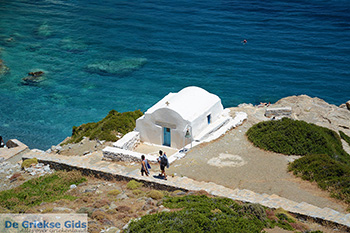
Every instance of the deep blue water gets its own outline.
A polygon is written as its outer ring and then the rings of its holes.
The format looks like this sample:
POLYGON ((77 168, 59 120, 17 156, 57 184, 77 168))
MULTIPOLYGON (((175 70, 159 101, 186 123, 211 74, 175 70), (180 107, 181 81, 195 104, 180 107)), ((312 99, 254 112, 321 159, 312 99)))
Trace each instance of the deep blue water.
POLYGON ((112 109, 123 112, 137 109, 146 110, 169 92, 175 92, 189 85, 199 86, 221 97, 224 107, 235 106, 243 102, 256 104, 261 101, 274 101, 287 96, 301 94, 320 97, 330 103, 338 105, 350 99, 350 0, 290 0, 268 1, 253 0, 239 1, 208 0, 176 1, 161 0, 135 1, 43 0, 32 1, 26 0, 0 0, 0 57, 10 69, 10 73, 0 76, 0 134, 6 139, 17 138, 32 148, 46 149, 70 135, 72 126, 101 119, 112 109), (35 85, 22 85, 21 80, 32 70, 42 70, 46 72, 45 80, 35 85), (117 71, 109 72, 94 72, 88 69, 87 65, 106 61, 116 61, 117 71), (144 65, 134 65, 133 69, 123 69, 131 62, 120 62, 121 58, 136 61, 148 59, 144 65), (247 38, 247 44, 241 44, 247 38))

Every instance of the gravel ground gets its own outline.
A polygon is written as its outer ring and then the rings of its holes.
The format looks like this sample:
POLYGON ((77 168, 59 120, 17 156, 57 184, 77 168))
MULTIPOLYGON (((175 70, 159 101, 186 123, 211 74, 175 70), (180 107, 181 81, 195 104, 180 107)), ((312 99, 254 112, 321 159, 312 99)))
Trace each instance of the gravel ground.
POLYGON ((318 188, 317 185, 297 178, 287 171, 288 162, 295 157, 264 151, 254 146, 246 138, 245 133, 253 124, 266 119, 263 115, 265 111, 263 108, 258 108, 250 106, 245 106, 238 108, 232 108, 231 113, 235 111, 244 111, 248 113, 248 120, 241 126, 232 130, 214 142, 199 145, 191 150, 183 159, 175 161, 168 170, 167 173, 185 176, 196 180, 212 182, 223 185, 230 188, 248 189, 258 193, 276 194, 282 197, 298 202, 305 202, 322 208, 327 207, 334 209, 341 212, 346 212, 346 204, 329 197, 329 193, 318 188))

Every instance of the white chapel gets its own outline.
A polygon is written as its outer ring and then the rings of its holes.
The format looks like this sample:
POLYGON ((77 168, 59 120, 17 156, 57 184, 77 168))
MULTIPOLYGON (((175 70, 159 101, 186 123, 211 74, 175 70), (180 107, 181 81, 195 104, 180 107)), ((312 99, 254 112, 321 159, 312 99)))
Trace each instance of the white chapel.
POLYGON ((170 93, 153 106, 146 111, 145 114, 136 121, 136 128, 135 130, 139 132, 141 141, 161 145, 167 146, 179 149, 188 144, 190 140, 195 138, 199 135, 218 119, 223 112, 223 107, 220 99, 217 95, 212 94, 201 88, 193 86, 189 86, 176 93, 170 93))

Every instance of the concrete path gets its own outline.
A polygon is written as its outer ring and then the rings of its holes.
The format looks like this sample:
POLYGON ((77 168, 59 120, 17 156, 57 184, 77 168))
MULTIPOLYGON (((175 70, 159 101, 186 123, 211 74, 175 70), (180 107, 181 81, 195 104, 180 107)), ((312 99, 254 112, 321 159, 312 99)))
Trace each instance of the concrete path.
POLYGON ((198 181, 185 177, 176 176, 172 177, 169 176, 167 180, 156 179, 151 176, 149 177, 144 177, 140 175, 140 169, 129 168, 113 162, 102 161, 102 154, 94 153, 90 155, 82 157, 69 157, 58 155, 53 155, 38 151, 34 151, 23 156, 24 159, 36 157, 40 162, 57 167, 69 167, 87 170, 96 174, 108 174, 125 178, 126 179, 134 179, 149 183, 153 185, 167 186, 175 189, 192 190, 204 190, 213 195, 230 198, 236 200, 252 203, 258 203, 271 208, 282 208, 290 212, 313 217, 324 220, 330 221, 350 227, 350 214, 344 214, 328 208, 320 208, 310 204, 303 202, 300 203, 286 199, 274 194, 272 195, 265 193, 261 194, 245 189, 232 189, 210 182, 198 181))

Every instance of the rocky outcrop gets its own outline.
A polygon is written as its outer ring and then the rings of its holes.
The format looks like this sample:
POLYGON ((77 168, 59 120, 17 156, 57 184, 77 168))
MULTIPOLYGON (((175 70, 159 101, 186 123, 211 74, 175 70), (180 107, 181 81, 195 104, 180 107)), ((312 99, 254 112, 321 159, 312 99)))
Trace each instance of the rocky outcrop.
POLYGON ((337 132, 341 130, 348 135, 350 135, 350 114, 348 108, 341 108, 333 104, 329 104, 323 100, 317 97, 313 98, 306 95, 302 95, 298 96, 292 96, 284 98, 275 103, 272 107, 279 107, 290 106, 292 109, 292 118, 294 119, 301 120, 321 126, 329 128, 337 132))
POLYGON ((17 140, 13 139, 11 139, 6 142, 6 147, 10 149, 10 148, 14 148, 19 146, 17 140))
POLYGON ((43 81, 44 80, 45 72, 43 71, 37 71, 33 72, 29 72, 27 77, 23 78, 22 80, 22 84, 25 85, 34 85, 43 81))
POLYGON ((0 76, 4 75, 8 73, 9 73, 10 69, 4 64, 3 60, 0 59, 0 76))
POLYGON ((292 113, 292 109, 289 107, 284 107, 282 108, 267 108, 265 112, 265 116, 268 117, 290 117, 292 113))
POLYGON ((109 74, 121 75, 121 76, 130 74, 131 73, 141 68, 146 64, 147 60, 148 59, 142 58, 126 58, 128 59, 123 59, 116 61, 103 61, 94 63, 87 66, 87 70, 92 73, 109 74))

